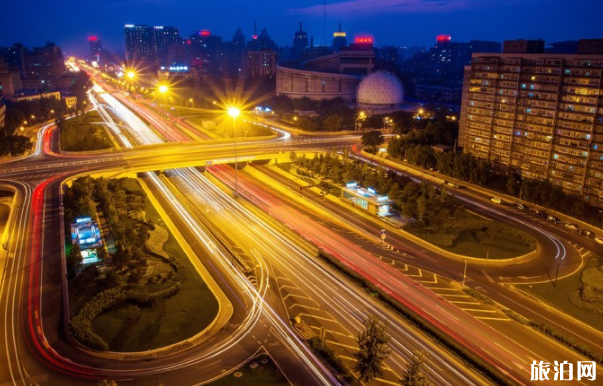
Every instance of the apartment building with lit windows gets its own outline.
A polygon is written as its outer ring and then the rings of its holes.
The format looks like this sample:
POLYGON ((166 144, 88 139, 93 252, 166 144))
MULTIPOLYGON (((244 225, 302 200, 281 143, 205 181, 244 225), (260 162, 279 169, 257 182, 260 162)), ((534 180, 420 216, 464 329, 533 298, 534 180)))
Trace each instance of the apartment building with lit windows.
POLYGON ((586 41, 576 54, 551 54, 523 52, 504 52, 500 54, 473 54, 471 65, 465 68, 459 135, 459 144, 464 151, 491 162, 493 168, 503 173, 514 172, 526 178, 543 180, 547 179, 567 192, 580 195, 585 201, 603 207, 603 52, 592 49, 593 45, 586 41))

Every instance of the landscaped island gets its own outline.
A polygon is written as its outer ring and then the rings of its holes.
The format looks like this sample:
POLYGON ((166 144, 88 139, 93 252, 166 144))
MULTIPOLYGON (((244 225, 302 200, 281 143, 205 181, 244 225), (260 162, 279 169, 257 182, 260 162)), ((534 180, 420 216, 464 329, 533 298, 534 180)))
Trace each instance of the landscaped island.
POLYGON ((177 343, 193 336, 207 327, 218 313, 218 302, 162 223, 161 219, 147 199, 136 179, 95 179, 83 177, 74 180, 64 193, 64 205, 65 211, 67 263, 69 275, 70 332, 82 344, 97 350, 132 352, 158 348, 177 343), (99 229, 96 233, 89 229, 99 229), (94 236, 100 233, 102 238, 94 236))
POLYGON ((537 244, 535 238, 523 231, 506 224, 498 223, 481 217, 465 209, 444 186, 437 187, 426 182, 420 183, 381 168, 374 168, 363 162, 333 154, 319 154, 314 158, 298 157, 292 152, 291 157, 296 167, 279 166, 288 171, 294 172, 299 176, 313 178, 312 184, 320 183, 324 190, 329 190, 324 181, 330 181, 341 186, 350 181, 355 181, 360 186, 371 187, 380 194, 386 195, 393 202, 393 206, 406 220, 405 231, 415 235, 434 245, 450 252, 470 257, 490 259, 512 258, 526 254, 534 250, 537 244))

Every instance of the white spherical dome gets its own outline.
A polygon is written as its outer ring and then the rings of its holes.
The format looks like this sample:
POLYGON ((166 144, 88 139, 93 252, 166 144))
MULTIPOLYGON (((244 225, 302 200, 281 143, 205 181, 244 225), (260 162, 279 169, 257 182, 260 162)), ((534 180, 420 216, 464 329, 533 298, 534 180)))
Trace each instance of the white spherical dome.
POLYGON ((357 88, 356 95, 357 104, 362 108, 385 109, 393 109, 402 105, 404 98, 404 88, 400 80, 392 73, 385 71, 377 71, 370 74, 360 82, 357 88))

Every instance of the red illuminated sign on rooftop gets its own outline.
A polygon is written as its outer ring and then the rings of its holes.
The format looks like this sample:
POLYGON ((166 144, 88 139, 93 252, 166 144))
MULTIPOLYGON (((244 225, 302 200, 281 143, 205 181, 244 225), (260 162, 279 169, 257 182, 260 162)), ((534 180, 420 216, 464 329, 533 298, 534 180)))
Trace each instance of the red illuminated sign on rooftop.
POLYGON ((452 36, 448 35, 441 34, 436 37, 437 42, 440 43, 446 43, 451 41, 451 37, 452 36))
POLYGON ((89 41, 96 41, 99 39, 95 36, 91 36, 87 39, 89 39, 89 41))
POLYGON ((201 36, 210 36, 211 34, 211 32, 207 30, 202 30, 200 33, 201 36))
POLYGON ((368 36, 359 36, 354 39, 354 42, 357 44, 373 44, 373 38, 368 36))

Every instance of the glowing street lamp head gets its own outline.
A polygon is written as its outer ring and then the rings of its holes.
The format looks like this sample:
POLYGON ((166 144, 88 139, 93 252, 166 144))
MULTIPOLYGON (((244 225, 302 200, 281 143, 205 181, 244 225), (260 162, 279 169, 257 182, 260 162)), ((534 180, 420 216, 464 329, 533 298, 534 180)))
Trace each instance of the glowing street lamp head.
POLYGON ((131 80, 135 77, 135 73, 132 71, 128 71, 127 73, 127 77, 131 80))
POLYGON ((168 90, 168 86, 166 85, 160 85, 158 90, 159 90, 160 93, 165 94, 168 90))
POLYGON ((240 110, 238 108, 234 107, 229 107, 228 110, 228 115, 229 115, 234 118, 235 118, 240 115, 240 110))
POLYGON ((423 110, 422 108, 418 110, 419 115, 420 114, 423 114, 424 112, 424 108, 423 110))

